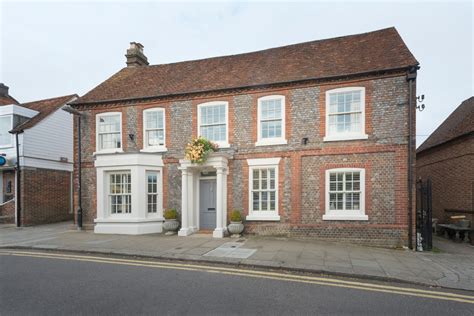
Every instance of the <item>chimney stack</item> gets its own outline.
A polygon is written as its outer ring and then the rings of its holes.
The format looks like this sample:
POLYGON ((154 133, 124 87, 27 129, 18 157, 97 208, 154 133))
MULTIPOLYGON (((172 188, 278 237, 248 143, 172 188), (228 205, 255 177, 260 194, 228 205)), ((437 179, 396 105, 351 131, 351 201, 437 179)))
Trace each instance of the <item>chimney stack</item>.
POLYGON ((143 52, 143 48, 144 48, 142 44, 135 42, 130 42, 130 47, 127 51, 126 55, 125 55, 127 59, 126 61, 127 67, 136 67, 145 66, 149 65, 147 58, 144 54, 143 52))
POLYGON ((2 83, 0 83, 0 97, 7 97, 9 96, 8 91, 9 93, 9 87, 5 85, 2 83))

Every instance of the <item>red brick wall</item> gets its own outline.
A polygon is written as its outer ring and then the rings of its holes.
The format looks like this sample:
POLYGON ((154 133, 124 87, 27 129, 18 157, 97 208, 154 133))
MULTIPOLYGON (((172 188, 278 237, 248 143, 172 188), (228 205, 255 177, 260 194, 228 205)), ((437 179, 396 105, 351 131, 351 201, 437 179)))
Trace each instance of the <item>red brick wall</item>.
POLYGON ((180 211, 181 194, 180 172, 177 168, 178 159, 183 159, 185 145, 197 132, 197 104, 219 100, 229 102, 229 139, 231 149, 222 149, 230 154, 228 184, 228 212, 236 208, 248 213, 248 172, 247 159, 280 157, 279 176, 279 208, 280 222, 246 222, 247 233, 324 238, 332 240, 350 239, 357 242, 388 246, 406 245, 408 226, 408 164, 408 86, 404 73, 394 75, 305 85, 224 93, 213 93, 151 102, 84 109, 82 136, 83 154, 83 204, 85 225, 93 226, 96 209, 96 173, 92 154, 95 150, 95 115, 100 112, 122 111, 123 138, 130 132, 136 133, 137 143, 135 147, 123 148, 127 152, 137 152, 142 146, 142 112, 144 108, 161 107, 166 108, 166 136, 168 152, 164 153, 163 186, 164 208, 176 207, 180 211), (336 164, 340 166, 364 166, 366 170, 366 202, 369 218, 369 222, 351 221, 322 221, 321 206, 324 202, 323 182, 320 178, 320 172, 336 164), (366 88, 365 130, 369 137, 365 140, 323 142, 325 131, 325 92, 330 89, 350 86, 366 88), (286 99, 286 138, 289 144, 272 146, 254 146, 257 139, 257 98, 268 95, 284 95, 286 99), (301 138, 307 138, 309 143, 303 143, 301 138), (133 130, 126 131, 128 114, 128 128, 133 130))
POLYGON ((72 219, 70 200, 71 192, 71 173, 66 171, 42 169, 23 169, 21 173, 21 222, 22 226, 26 226, 64 221, 72 219))
POLYGON ((0 205, 0 224, 11 224, 15 223, 15 199, 13 199, 6 202, 4 204, 0 205))
POLYGON ((474 136, 467 137, 427 150, 417 155, 417 178, 424 180, 430 178, 432 182, 432 197, 433 217, 438 219, 442 222, 446 222, 446 217, 454 214, 446 214, 444 210, 446 209, 471 210, 471 219, 472 217, 474 206, 473 196, 474 186, 474 136))

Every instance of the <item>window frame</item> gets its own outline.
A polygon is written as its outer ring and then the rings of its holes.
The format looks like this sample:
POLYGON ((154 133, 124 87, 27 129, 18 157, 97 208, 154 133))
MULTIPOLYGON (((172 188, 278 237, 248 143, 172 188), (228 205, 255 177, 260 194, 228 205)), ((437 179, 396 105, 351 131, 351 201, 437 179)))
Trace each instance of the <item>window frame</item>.
POLYGON ((225 141, 211 141, 219 146, 219 148, 228 148, 230 147, 229 140, 229 112, 228 110, 229 102, 225 101, 210 101, 212 102, 208 102, 202 103, 197 105, 197 130, 198 136, 201 136, 201 110, 202 108, 210 106, 223 105, 225 106, 225 119, 226 133, 226 137, 225 141))
POLYGON ((287 144, 286 133, 286 97, 283 95, 270 95, 268 96, 260 97, 257 101, 257 141, 254 146, 282 145, 287 144), (261 117, 262 117, 261 113, 262 109, 262 101, 267 101, 270 100, 281 100, 281 119, 282 123, 281 130, 281 137, 266 138, 262 138, 262 133, 261 126, 262 121, 261 117))
POLYGON ((159 107, 155 107, 157 108, 152 108, 143 110, 142 114, 143 118, 142 117, 143 135, 143 149, 140 151, 147 152, 163 152, 167 151, 166 142, 167 135, 166 134, 166 112, 165 108, 159 107), (147 135, 146 120, 146 113, 155 112, 160 112, 160 110, 163 114, 163 130, 164 134, 163 141, 164 145, 153 146, 149 146, 148 143, 147 135))
POLYGON ((329 90, 325 92, 325 136, 322 141, 334 141, 355 140, 359 140, 368 139, 368 135, 366 133, 365 114, 366 116, 366 91, 365 87, 346 87, 342 88, 338 88, 329 90), (330 95, 336 93, 353 92, 359 90, 361 99, 360 98, 361 106, 361 130, 358 132, 352 132, 336 133, 330 134, 329 130, 330 102, 330 95))
POLYGON ((13 135, 9 133, 14 127, 13 128, 14 119, 13 114, 6 114, 4 115, 0 115, 0 118, 5 117, 11 116, 10 117, 10 127, 7 132, 10 136, 10 143, 8 144, 0 145, 0 148, 9 148, 14 147, 14 144, 13 135))
MULTIPOLYGON (((108 216, 112 218, 123 217, 133 217, 133 194, 134 196, 133 189, 133 183, 132 170, 128 169, 122 170, 111 170, 105 172, 106 198, 106 208, 108 216), (112 213, 111 196, 114 195, 110 192, 111 184, 111 180, 110 176, 113 174, 119 174, 121 175, 126 174, 130 175, 130 194, 126 194, 130 196, 130 213, 121 212, 123 213, 112 213)), ((122 205, 123 207, 123 202, 122 205)))
POLYGON ((152 217, 156 217, 161 218, 163 211, 163 186, 162 169, 154 168, 146 168, 145 171, 145 197, 146 217, 148 218, 152 217), (148 187, 148 174, 151 173, 156 174, 157 178, 157 191, 155 194, 157 195, 156 204, 156 212, 151 212, 153 213, 148 212, 148 194, 149 196, 148 187))
POLYGON ((247 159, 248 167, 249 165, 248 172, 248 215, 246 216, 246 220, 251 221, 280 221, 279 208, 279 165, 281 158, 264 158, 262 159, 247 159), (274 167, 275 171, 275 211, 253 211, 253 171, 256 169, 269 169, 274 167))
POLYGON ((365 168, 335 168, 333 169, 327 169, 325 172, 325 213, 322 217, 323 220, 344 220, 367 221, 368 219, 368 215, 366 215, 365 202, 366 187, 365 176, 365 168), (360 172, 360 210, 330 210, 330 173, 341 173, 345 172, 360 172))
POLYGON ((96 153, 110 153, 123 152, 123 140, 122 119, 122 112, 103 112, 105 113, 100 113, 96 115, 96 132, 95 130, 96 136, 96 153), (119 116, 120 126, 120 148, 102 149, 100 147, 100 141, 99 132, 100 118, 103 117, 112 116, 116 116, 118 115, 119 116))

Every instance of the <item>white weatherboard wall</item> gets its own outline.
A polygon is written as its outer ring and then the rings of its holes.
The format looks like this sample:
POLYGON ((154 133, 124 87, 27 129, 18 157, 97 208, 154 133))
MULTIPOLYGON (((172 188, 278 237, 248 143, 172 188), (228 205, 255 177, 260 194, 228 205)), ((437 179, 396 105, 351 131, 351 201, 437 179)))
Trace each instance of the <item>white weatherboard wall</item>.
POLYGON ((61 109, 58 109, 33 127, 24 131, 22 135, 23 140, 21 165, 31 167, 71 171, 73 171, 73 115, 68 113, 61 109), (67 158, 68 163, 60 162, 61 157, 67 158))
MULTIPOLYGON (((0 116, 7 115, 17 115, 28 118, 32 118, 40 112, 22 107, 18 105, 14 105, 10 105, 0 106, 0 116)), ((0 154, 4 155, 7 160, 7 164, 0 168, 0 169, 10 169, 14 167, 16 163, 16 139, 15 135, 11 135, 12 142, 10 146, 0 147, 0 154)), ((22 144, 22 133, 19 136, 19 143, 22 144)), ((20 156, 22 152, 21 144, 20 147, 20 156)))

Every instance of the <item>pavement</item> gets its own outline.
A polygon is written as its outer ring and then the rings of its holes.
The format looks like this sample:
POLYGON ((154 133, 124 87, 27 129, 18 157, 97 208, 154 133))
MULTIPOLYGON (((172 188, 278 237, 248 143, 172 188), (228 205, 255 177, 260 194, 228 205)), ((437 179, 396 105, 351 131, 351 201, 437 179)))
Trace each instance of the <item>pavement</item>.
POLYGON ((11 225, 0 225, 0 248, 20 248, 68 251, 137 256, 173 260, 183 260, 266 268, 303 271, 352 277, 405 282, 441 287, 474 291, 474 247, 465 243, 461 244, 435 237, 436 252, 416 252, 404 249, 386 249, 314 240, 298 240, 294 239, 245 236, 238 239, 231 238, 215 239, 210 234, 196 234, 188 237, 168 236, 157 234, 135 236, 121 235, 107 235, 95 234, 90 231, 78 231, 71 228, 72 224, 67 222, 33 227, 17 228, 11 225))

